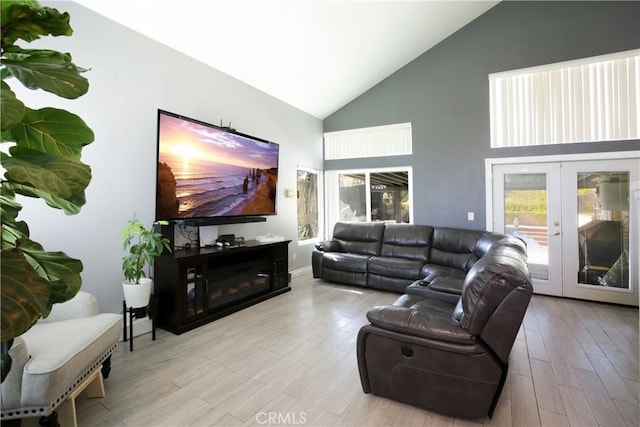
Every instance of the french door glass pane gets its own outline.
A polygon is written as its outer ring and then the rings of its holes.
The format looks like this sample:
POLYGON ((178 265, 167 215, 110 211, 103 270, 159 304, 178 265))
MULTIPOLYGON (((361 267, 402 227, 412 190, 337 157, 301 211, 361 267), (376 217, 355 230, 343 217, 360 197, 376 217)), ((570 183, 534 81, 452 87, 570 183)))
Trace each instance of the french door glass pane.
POLYGON ((364 174, 339 174, 339 194, 340 210, 339 221, 345 221, 367 222, 366 201, 366 182, 364 174))
POLYGON ((549 276, 548 249, 548 221, 547 214, 548 200, 547 181, 545 173, 504 174, 504 217, 505 231, 524 240, 527 245, 528 265, 532 277, 543 280, 548 280, 549 276))
POLYGON ((629 289, 629 172, 585 172, 577 174, 578 204, 578 219, 579 261, 578 282, 582 284, 629 289))

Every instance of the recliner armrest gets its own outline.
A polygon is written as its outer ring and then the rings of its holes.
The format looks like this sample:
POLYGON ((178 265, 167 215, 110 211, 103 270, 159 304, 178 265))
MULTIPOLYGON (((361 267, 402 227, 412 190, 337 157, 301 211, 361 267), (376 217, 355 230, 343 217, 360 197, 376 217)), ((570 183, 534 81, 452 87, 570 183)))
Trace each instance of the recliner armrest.
POLYGON ((380 328, 433 340, 457 344, 472 344, 476 343, 475 337, 461 327, 458 322, 452 319, 451 312, 447 313, 442 311, 423 309, 419 307, 403 307, 402 306, 376 306, 367 313, 368 320, 374 325, 380 328))
POLYGON ((329 240, 321 242, 315 244, 315 248, 320 251, 325 252, 341 252, 341 246, 339 242, 334 240, 329 240))
POLYGON ((449 294, 453 294, 459 297, 462 293, 462 290, 464 282, 463 280, 456 278, 452 278, 445 276, 440 276, 442 277, 437 277, 429 284, 429 288, 435 291, 449 294))

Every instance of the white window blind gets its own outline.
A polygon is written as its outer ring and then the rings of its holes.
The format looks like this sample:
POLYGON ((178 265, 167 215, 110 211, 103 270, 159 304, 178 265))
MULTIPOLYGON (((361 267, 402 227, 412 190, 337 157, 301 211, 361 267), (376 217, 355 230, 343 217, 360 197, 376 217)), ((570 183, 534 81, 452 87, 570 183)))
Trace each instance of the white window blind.
POLYGON ((640 86, 640 49, 544 66, 498 73, 489 75, 490 89, 491 147, 504 147, 636 139, 640 139, 639 124, 640 86))
POLYGON ((412 132, 411 123, 401 123, 397 124, 331 132, 324 133, 324 152, 325 160, 330 160, 375 157, 403 155, 412 155, 412 132))

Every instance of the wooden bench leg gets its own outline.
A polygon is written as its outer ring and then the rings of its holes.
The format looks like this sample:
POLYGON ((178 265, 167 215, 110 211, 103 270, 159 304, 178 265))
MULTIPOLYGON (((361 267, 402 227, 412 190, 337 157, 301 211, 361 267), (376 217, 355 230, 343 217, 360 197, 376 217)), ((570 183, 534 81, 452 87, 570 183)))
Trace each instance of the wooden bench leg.
POLYGON ((65 424, 73 427, 77 427, 76 408, 75 400, 77 396, 86 391, 89 398, 100 398, 105 396, 104 384, 101 369, 96 369, 93 373, 84 380, 67 398, 57 409, 60 418, 65 424))

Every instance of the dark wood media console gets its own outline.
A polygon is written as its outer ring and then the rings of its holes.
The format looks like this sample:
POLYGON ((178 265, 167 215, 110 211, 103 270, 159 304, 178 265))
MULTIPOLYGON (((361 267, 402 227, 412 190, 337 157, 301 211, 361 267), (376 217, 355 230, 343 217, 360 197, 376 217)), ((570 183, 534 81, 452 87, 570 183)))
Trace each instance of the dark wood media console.
POLYGON ((154 292, 158 299, 157 326, 177 335, 270 298, 291 290, 288 278, 288 241, 262 243, 255 241, 248 241, 242 245, 222 248, 218 247, 204 248, 177 251, 171 256, 162 256, 155 259, 154 266, 154 292))

